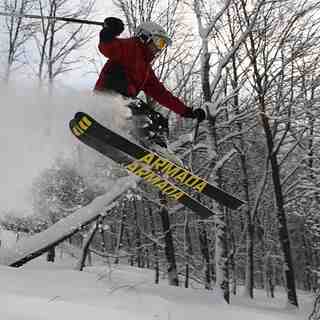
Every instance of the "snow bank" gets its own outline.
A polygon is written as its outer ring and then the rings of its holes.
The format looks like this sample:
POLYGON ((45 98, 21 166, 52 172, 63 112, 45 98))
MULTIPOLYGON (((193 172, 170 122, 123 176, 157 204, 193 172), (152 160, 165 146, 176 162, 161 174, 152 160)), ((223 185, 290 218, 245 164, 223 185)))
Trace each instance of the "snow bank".
MULTIPOLYGON (((77 304, 61 301, 50 300, 36 297, 26 297, 19 295, 8 295, 0 296, 0 298, 6 307, 2 312, 1 318, 5 320, 11 320, 15 319, 24 320, 32 320, 43 319, 47 320, 68 319, 87 320, 93 317, 93 314, 96 319, 102 319, 106 317, 106 309, 101 307, 93 307, 83 304, 77 304), (22 313, 21 310, 25 310, 22 313)), ((143 320, 148 318, 143 318, 139 315, 133 315, 130 313, 125 311, 108 308, 107 315, 109 319, 118 320, 143 320)))
MULTIPOLYGON (((217 319, 244 320, 298 320, 307 319, 308 310, 311 305, 311 298, 300 297, 301 305, 300 310, 290 311, 283 309, 283 303, 286 299, 285 295, 278 292, 275 299, 267 298, 264 291, 256 290, 254 300, 243 299, 242 297, 233 297, 231 305, 222 303, 216 290, 210 291, 179 288, 166 285, 168 280, 162 280, 158 286, 154 284, 154 271, 121 265, 93 267, 88 267, 82 272, 70 270, 65 263, 61 267, 60 262, 47 264, 40 258, 20 269, 0 267, 0 316, 1 320, 17 319, 44 320, 57 319, 61 320, 80 319, 95 319, 106 318, 114 320, 142 320, 146 319, 153 320, 192 320, 196 319, 207 320, 217 319)), ((71 267, 75 261, 69 261, 71 267)))

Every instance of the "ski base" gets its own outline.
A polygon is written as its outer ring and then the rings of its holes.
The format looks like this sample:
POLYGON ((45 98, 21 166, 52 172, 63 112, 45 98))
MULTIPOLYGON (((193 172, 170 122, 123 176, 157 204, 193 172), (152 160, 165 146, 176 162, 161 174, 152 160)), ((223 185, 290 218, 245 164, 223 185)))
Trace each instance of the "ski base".
POLYGON ((214 215, 214 212, 198 201, 190 196, 185 192, 163 177, 150 169, 147 165, 137 161, 128 155, 121 152, 116 148, 107 144, 106 142, 101 140, 97 137, 91 135, 84 130, 83 124, 79 125, 79 120, 76 118, 70 121, 70 128, 72 132, 80 141, 119 164, 123 166, 130 172, 142 178, 144 182, 156 188, 170 200, 174 200, 190 209, 202 218, 208 218, 214 215))
POLYGON ((110 146, 128 155, 132 158, 142 162, 149 166, 153 170, 161 175, 164 175, 176 184, 189 188, 193 191, 203 194, 223 205, 231 209, 236 209, 243 205, 245 202, 226 192, 214 185, 199 177, 180 165, 172 161, 129 140, 100 124, 94 119, 88 115, 82 112, 77 112, 74 119, 77 123, 73 130, 74 134, 79 137, 85 133, 96 138, 110 146))

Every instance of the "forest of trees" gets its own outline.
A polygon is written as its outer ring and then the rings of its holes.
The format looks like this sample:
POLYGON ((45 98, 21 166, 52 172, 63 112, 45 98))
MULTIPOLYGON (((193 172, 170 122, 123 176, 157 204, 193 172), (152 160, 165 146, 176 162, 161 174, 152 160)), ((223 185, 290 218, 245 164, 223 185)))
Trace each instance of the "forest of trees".
MULTIPOLYGON (((216 213, 213 218, 202 220, 183 207, 169 204, 165 206, 157 193, 141 188, 124 195, 113 209, 90 229, 89 241, 79 241, 88 252, 111 259, 115 263, 125 261, 135 266, 155 269, 155 282, 165 272, 171 285, 190 287, 196 282, 209 290, 214 286, 219 289, 225 300, 229 303, 231 294, 237 294, 237 285, 244 286, 246 296, 254 298, 254 289, 264 288, 271 297, 276 296, 275 287, 285 287, 289 305, 298 306, 297 289, 317 293, 320 268, 320 145, 319 141, 320 117, 320 66, 319 27, 320 1, 308 0, 269 1, 265 0, 114 0, 112 5, 126 24, 126 35, 132 34, 136 26, 143 21, 154 21, 166 28, 173 39, 173 46, 165 51, 155 63, 154 67, 161 80, 188 105, 195 108, 204 105, 209 110, 209 120, 201 124, 197 136, 190 139, 194 131, 193 122, 165 112, 170 121, 170 137, 178 154, 193 171, 247 202, 240 210, 231 211, 203 197, 199 198, 216 213)), ((34 72, 34 81, 54 84, 56 77, 75 68, 72 53, 90 42, 96 28, 44 20, 38 22, 26 19, 0 16, 6 28, 1 35, 5 40, 7 60, 1 74, 4 81, 9 83, 11 75, 28 65, 34 72)), ((101 171, 107 179, 116 179, 120 169, 100 162, 84 175, 79 170, 81 159, 76 156, 70 164, 60 159, 51 170, 43 173, 33 184, 34 214, 47 217, 43 227, 86 204, 103 191, 95 180, 101 171)), ((68 0, 5 0, 4 10, 26 13, 74 17, 88 19, 93 15, 94 1, 75 9, 68 7, 68 0)), ((319 293, 311 319, 320 319, 319 293)), ((7 227, 16 230, 19 223, 3 220, 7 227)), ((91 59, 99 61, 99 57, 85 57, 91 59)))

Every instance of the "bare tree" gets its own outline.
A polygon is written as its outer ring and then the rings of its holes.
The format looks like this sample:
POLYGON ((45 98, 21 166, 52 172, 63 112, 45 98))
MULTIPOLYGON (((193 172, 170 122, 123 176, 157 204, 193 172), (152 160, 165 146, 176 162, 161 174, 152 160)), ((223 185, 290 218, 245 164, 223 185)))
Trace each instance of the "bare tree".
POLYGON ((308 319, 311 320, 318 320, 320 316, 320 292, 318 289, 318 293, 317 291, 314 303, 312 312, 309 317, 308 319))
POLYGON ((189 215, 187 214, 185 215, 184 232, 184 252, 186 257, 186 261, 185 268, 186 268, 185 273, 185 288, 188 288, 189 286, 189 277, 190 271, 189 273, 190 267, 191 257, 193 256, 193 252, 192 243, 191 232, 189 222, 189 215))
MULTIPOLYGON (((246 49, 252 65, 254 77, 254 90, 256 91, 259 111, 260 123, 264 131, 270 164, 277 212, 276 213, 279 224, 279 236, 284 258, 284 270, 288 295, 288 303, 298 307, 290 243, 285 206, 286 202, 283 187, 286 177, 281 180, 281 165, 288 156, 288 149, 279 161, 280 150, 287 140, 291 127, 292 107, 295 102, 295 91, 296 83, 294 62, 298 62, 299 58, 304 54, 304 48, 312 43, 310 35, 301 38, 301 24, 305 23, 302 19, 315 8, 313 4, 309 5, 305 2, 298 1, 294 10, 292 10, 292 1, 289 5, 284 2, 282 6, 283 11, 279 15, 267 6, 268 16, 261 21, 260 33, 258 33, 259 40, 256 33, 250 32, 249 39, 246 49), (275 104, 270 105, 268 97, 271 93, 275 97, 275 104), (277 117, 287 119, 286 123, 279 121, 277 117), (276 17, 277 24, 273 18, 276 17)), ((248 25, 249 14, 245 2, 241 1, 243 12, 248 25)))
POLYGON ((166 199, 162 199, 164 205, 160 208, 159 212, 161 219, 164 234, 165 248, 165 253, 167 261, 167 267, 168 281, 170 285, 175 286, 179 286, 179 281, 176 260, 175 253, 175 249, 173 239, 172 231, 170 225, 170 221, 168 209, 165 207, 167 203, 166 199))
MULTIPOLYGON (((92 32, 84 30, 84 25, 80 25, 74 26, 67 22, 60 22, 53 19, 42 19, 39 33, 35 38, 40 57, 39 61, 37 74, 41 83, 46 77, 51 84, 55 78, 60 75, 74 69, 79 60, 72 56, 92 38, 92 32)), ((67 0, 49 0, 45 2, 43 0, 39 0, 38 4, 41 15, 53 17, 58 16, 73 18, 82 18, 86 19, 90 14, 95 3, 95 0, 90 1, 77 7, 75 11, 71 10, 67 0)))
MULTIPOLYGON (((26 63, 24 55, 25 53, 25 45, 27 41, 31 38, 35 31, 35 26, 33 22, 28 22, 24 21, 22 17, 6 16, 5 21, 7 32, 8 39, 7 58, 6 67, 4 77, 5 82, 9 82, 10 76, 13 66, 20 67, 26 63)), ((4 9, 8 12, 13 12, 21 14, 27 13, 34 5, 34 0, 24 0, 20 1, 16 0, 4 0, 4 9)))
MULTIPOLYGON (((219 23, 223 16, 227 14, 229 8, 233 1, 226 1, 219 7, 220 2, 218 1, 214 4, 205 6, 203 1, 193 0, 193 10, 198 22, 198 29, 201 42, 201 82, 203 99, 209 107, 209 123, 211 142, 210 141, 211 148, 217 154, 221 153, 221 143, 218 136, 216 120, 220 107, 225 109, 225 102, 233 96, 234 92, 224 98, 220 98, 225 92, 226 85, 225 78, 223 74, 225 68, 235 54, 239 47, 246 39, 250 31, 254 27, 262 2, 261 0, 256 6, 255 11, 250 22, 245 30, 240 32, 238 38, 226 49, 226 53, 221 56, 218 61, 213 79, 211 81, 211 73, 212 65, 210 61, 211 57, 209 46, 212 36, 219 28, 219 23), (213 14, 215 7, 219 9, 213 14)), ((226 219, 224 210, 220 208, 216 216, 216 248, 215 252, 216 256, 216 281, 226 301, 229 302, 229 298, 228 253, 226 230, 226 219)), ((216 172, 219 183, 222 184, 221 169, 212 169, 216 172)), ((227 162, 229 158, 233 155, 232 149, 230 153, 225 156, 220 155, 221 159, 226 158, 223 162, 227 162)), ((218 166, 221 167, 221 162, 218 166)))
POLYGON ((89 230, 82 248, 81 255, 77 263, 76 268, 78 270, 82 272, 85 266, 86 259, 88 256, 89 252, 89 248, 92 241, 96 233, 99 228, 99 225, 101 222, 99 217, 98 220, 92 225, 90 230, 89 230))
MULTIPOLYGON (((259 159, 260 163, 265 163, 258 172, 250 172, 251 163, 250 158, 256 157, 260 154, 265 158, 265 153, 264 148, 259 148, 257 144, 260 144, 259 139, 256 143, 248 142, 253 140, 250 133, 256 125, 250 101, 247 99, 240 99, 240 94, 246 89, 242 89, 243 78, 247 71, 241 71, 241 67, 245 59, 241 58, 242 54, 238 50, 231 58, 226 70, 228 83, 230 83, 231 93, 232 98, 229 105, 233 108, 230 117, 236 119, 239 117, 240 121, 232 121, 229 127, 231 135, 235 137, 233 144, 238 153, 241 185, 243 189, 243 193, 247 206, 243 209, 246 219, 246 225, 244 230, 246 234, 246 246, 247 252, 245 282, 245 294, 253 298, 254 280, 254 243, 255 227, 258 211, 258 207, 267 183, 268 177, 268 161, 265 161, 260 155, 259 159), (253 174, 260 176, 260 181, 258 187, 250 182, 250 176, 253 174), (255 193, 252 193, 252 187, 259 190, 255 193), (252 150, 257 150, 254 156, 252 150)), ((241 30, 239 26, 239 12, 237 2, 233 2, 228 9, 226 19, 226 26, 227 38, 224 33, 224 38, 229 39, 230 47, 235 47, 237 41, 237 37, 241 30)), ((254 135, 258 134, 257 130, 254 130, 254 135)))

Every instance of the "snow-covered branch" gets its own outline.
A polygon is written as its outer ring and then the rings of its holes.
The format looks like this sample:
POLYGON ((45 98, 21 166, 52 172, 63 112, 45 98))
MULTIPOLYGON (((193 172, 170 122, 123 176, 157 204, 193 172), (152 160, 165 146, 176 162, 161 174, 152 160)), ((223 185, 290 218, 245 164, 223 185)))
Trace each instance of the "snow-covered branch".
POLYGON ((257 1, 254 14, 249 25, 248 24, 247 28, 235 43, 234 45, 223 58, 220 59, 216 72, 216 74, 210 86, 211 91, 211 95, 213 94, 222 76, 222 72, 224 68, 229 62, 230 60, 234 55, 242 43, 246 40, 248 36, 255 26, 257 18, 258 18, 260 11, 261 6, 262 6, 265 1, 264 0, 262 1, 257 1))
POLYGON ((229 161, 237 154, 237 150, 236 149, 232 149, 224 155, 220 160, 216 162, 214 168, 212 170, 211 175, 212 177, 216 176, 217 172, 218 171, 229 161))

